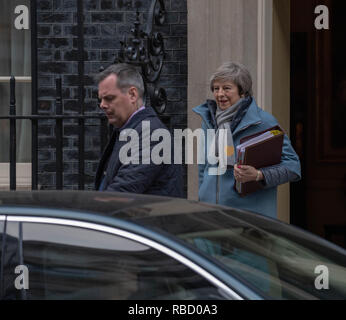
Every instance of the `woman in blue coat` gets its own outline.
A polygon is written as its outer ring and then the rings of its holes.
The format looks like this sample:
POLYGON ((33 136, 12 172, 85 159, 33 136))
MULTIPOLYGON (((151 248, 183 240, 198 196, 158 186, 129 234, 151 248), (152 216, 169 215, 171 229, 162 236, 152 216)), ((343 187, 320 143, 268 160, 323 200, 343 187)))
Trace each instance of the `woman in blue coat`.
POLYGON ((212 174, 210 169, 218 167, 218 165, 208 163, 208 154, 212 151, 218 156, 219 135, 220 129, 227 134, 227 143, 229 150, 235 150, 242 138, 264 131, 278 125, 277 120, 271 115, 258 107, 252 95, 252 81, 250 73, 243 65, 233 62, 229 62, 222 65, 211 77, 210 84, 215 100, 209 100, 192 110, 202 117, 202 128, 207 138, 207 130, 212 129, 216 130, 215 140, 205 138, 205 164, 199 166, 199 201, 220 204, 236 208, 243 209, 262 214, 277 219, 277 186, 284 183, 298 181, 301 177, 300 161, 290 142, 289 138, 285 134, 283 145, 281 163, 275 166, 257 169, 250 166, 237 166, 234 152, 227 154, 227 170, 219 174, 212 174), (256 181, 261 181, 261 189, 242 198, 234 188, 235 181, 243 182, 256 181))

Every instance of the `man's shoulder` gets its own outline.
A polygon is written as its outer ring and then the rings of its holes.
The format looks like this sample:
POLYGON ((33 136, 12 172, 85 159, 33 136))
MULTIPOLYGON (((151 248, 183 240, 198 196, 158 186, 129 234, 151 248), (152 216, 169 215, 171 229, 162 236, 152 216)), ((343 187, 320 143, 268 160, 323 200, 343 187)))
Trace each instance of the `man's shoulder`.
POLYGON ((137 130, 137 131, 141 131, 142 129, 143 122, 151 123, 150 124, 150 129, 151 131, 157 129, 168 129, 160 119, 152 107, 146 107, 146 108, 139 113, 138 112, 138 117, 135 122, 133 128, 137 130))

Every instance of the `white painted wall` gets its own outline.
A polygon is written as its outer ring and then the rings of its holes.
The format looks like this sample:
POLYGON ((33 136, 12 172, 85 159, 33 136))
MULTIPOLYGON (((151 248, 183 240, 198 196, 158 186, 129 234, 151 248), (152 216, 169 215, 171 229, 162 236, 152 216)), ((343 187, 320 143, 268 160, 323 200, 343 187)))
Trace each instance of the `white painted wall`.
MULTIPOLYGON (((192 112, 192 108, 204 102, 207 98, 211 98, 211 93, 209 87, 209 79, 211 75, 223 62, 232 60, 240 62, 247 66, 253 77, 253 82, 254 95, 260 107, 269 112, 274 114, 285 129, 289 130, 289 79, 290 75, 289 66, 289 37, 289 1, 271 0, 188 0, 188 127, 194 130, 200 127, 201 121, 199 117, 192 112)), ((280 187, 278 202, 279 210, 278 214, 280 219, 289 222, 289 186, 280 187)), ((190 165, 188 171, 188 198, 197 200, 198 191, 198 171, 196 165, 190 165)))

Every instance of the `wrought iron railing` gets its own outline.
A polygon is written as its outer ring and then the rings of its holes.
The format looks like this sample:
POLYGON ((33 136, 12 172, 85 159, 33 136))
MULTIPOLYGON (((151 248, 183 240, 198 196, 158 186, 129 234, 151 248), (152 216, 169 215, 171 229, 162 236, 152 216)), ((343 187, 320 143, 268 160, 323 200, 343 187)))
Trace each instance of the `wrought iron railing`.
MULTIPOLYGON (((10 190, 16 190, 16 149, 17 143, 16 134, 16 120, 31 120, 33 132, 38 132, 38 120, 52 119, 56 121, 55 131, 56 145, 56 189, 59 190, 63 189, 63 121, 69 119, 74 119, 79 121, 83 126, 78 125, 79 136, 78 147, 79 153, 78 161, 79 169, 84 167, 84 129, 83 127, 87 119, 99 119, 100 123, 100 137, 101 141, 100 148, 100 152, 104 149, 107 142, 108 133, 107 124, 107 118, 104 114, 86 115, 82 114, 76 115, 71 115, 63 114, 62 82, 61 78, 56 79, 56 111, 55 115, 44 115, 40 114, 34 115, 16 115, 16 105, 15 88, 16 84, 15 77, 12 76, 10 80, 10 99, 9 116, 0 116, 0 120, 4 120, 6 119, 10 121, 10 145, 9 149, 10 161, 10 190)), ((78 184, 80 189, 84 189, 84 172, 79 171, 79 180, 78 184)), ((37 152, 36 145, 37 147, 38 133, 34 138, 37 142, 32 144, 32 155, 37 152)), ((32 186, 32 189, 38 189, 38 184, 32 186)), ((36 171, 32 174, 38 174, 36 171)))
MULTIPOLYGON (((110 131, 107 124, 107 117, 103 114, 84 115, 84 108, 83 81, 84 77, 83 44, 83 0, 78 0, 78 44, 79 58, 78 62, 79 90, 78 98, 81 108, 80 114, 63 114, 62 79, 56 78, 56 106, 54 115, 39 114, 37 107, 37 84, 36 79, 37 65, 36 53, 34 44, 32 49, 33 61, 33 72, 35 80, 32 82, 33 102, 31 115, 17 115, 15 90, 16 86, 16 79, 12 76, 10 80, 10 104, 8 116, 0 116, 0 120, 10 120, 10 145, 9 149, 10 161, 10 190, 16 190, 16 155, 17 139, 16 134, 17 120, 30 120, 32 125, 32 190, 38 189, 38 120, 55 119, 56 157, 56 190, 63 190, 63 175, 64 171, 63 150, 63 143, 64 135, 63 130, 64 120, 78 120, 78 186, 81 191, 85 188, 84 172, 85 124, 87 119, 98 119, 100 123, 100 153, 105 148, 110 131)), ((160 26, 165 22, 166 12, 163 0, 152 0, 145 31, 141 30, 140 16, 138 12, 132 33, 132 37, 121 42, 121 50, 113 63, 125 62, 140 67, 145 82, 147 99, 150 99, 150 103, 160 116, 161 120, 171 129, 169 116, 163 116, 167 103, 167 96, 165 90, 157 85, 162 70, 165 53, 163 35, 154 31, 155 24, 160 26)), ((33 28, 33 36, 36 31, 36 17, 35 6, 32 6, 33 28)))

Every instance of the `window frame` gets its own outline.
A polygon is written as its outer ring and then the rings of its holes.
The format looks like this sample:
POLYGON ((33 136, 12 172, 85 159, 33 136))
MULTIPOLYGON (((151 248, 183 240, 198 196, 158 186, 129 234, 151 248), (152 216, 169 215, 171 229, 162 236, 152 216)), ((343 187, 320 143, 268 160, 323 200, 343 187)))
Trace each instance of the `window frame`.
MULTIPOLYGON (((20 83, 31 83, 31 108, 32 114, 37 114, 37 90, 38 86, 37 79, 37 16, 37 0, 31 0, 29 9, 30 15, 29 26, 31 33, 31 76, 17 76, 16 81, 20 83)), ((27 163, 16 163, 17 171, 16 177, 17 175, 16 185, 18 190, 29 190, 37 188, 37 161, 38 159, 37 144, 34 138, 35 134, 32 129, 31 136, 32 134, 32 150, 36 150, 32 154, 31 162, 27 163)), ((0 163, 0 190, 10 190, 10 162, 6 163, 0 163)), ((10 82, 11 76, 0 76, 0 82, 10 82)))
POLYGON ((75 227, 95 231, 122 237, 129 240, 137 242, 140 244, 147 246, 164 254, 184 265, 191 270, 199 275, 216 288, 228 295, 229 299, 234 300, 245 300, 239 294, 208 271, 196 263, 190 260, 178 252, 166 246, 148 238, 120 228, 103 225, 95 223, 76 220, 70 220, 62 218, 34 217, 35 216, 7 216, 6 222, 29 223, 34 223, 55 225, 71 227, 75 227))

